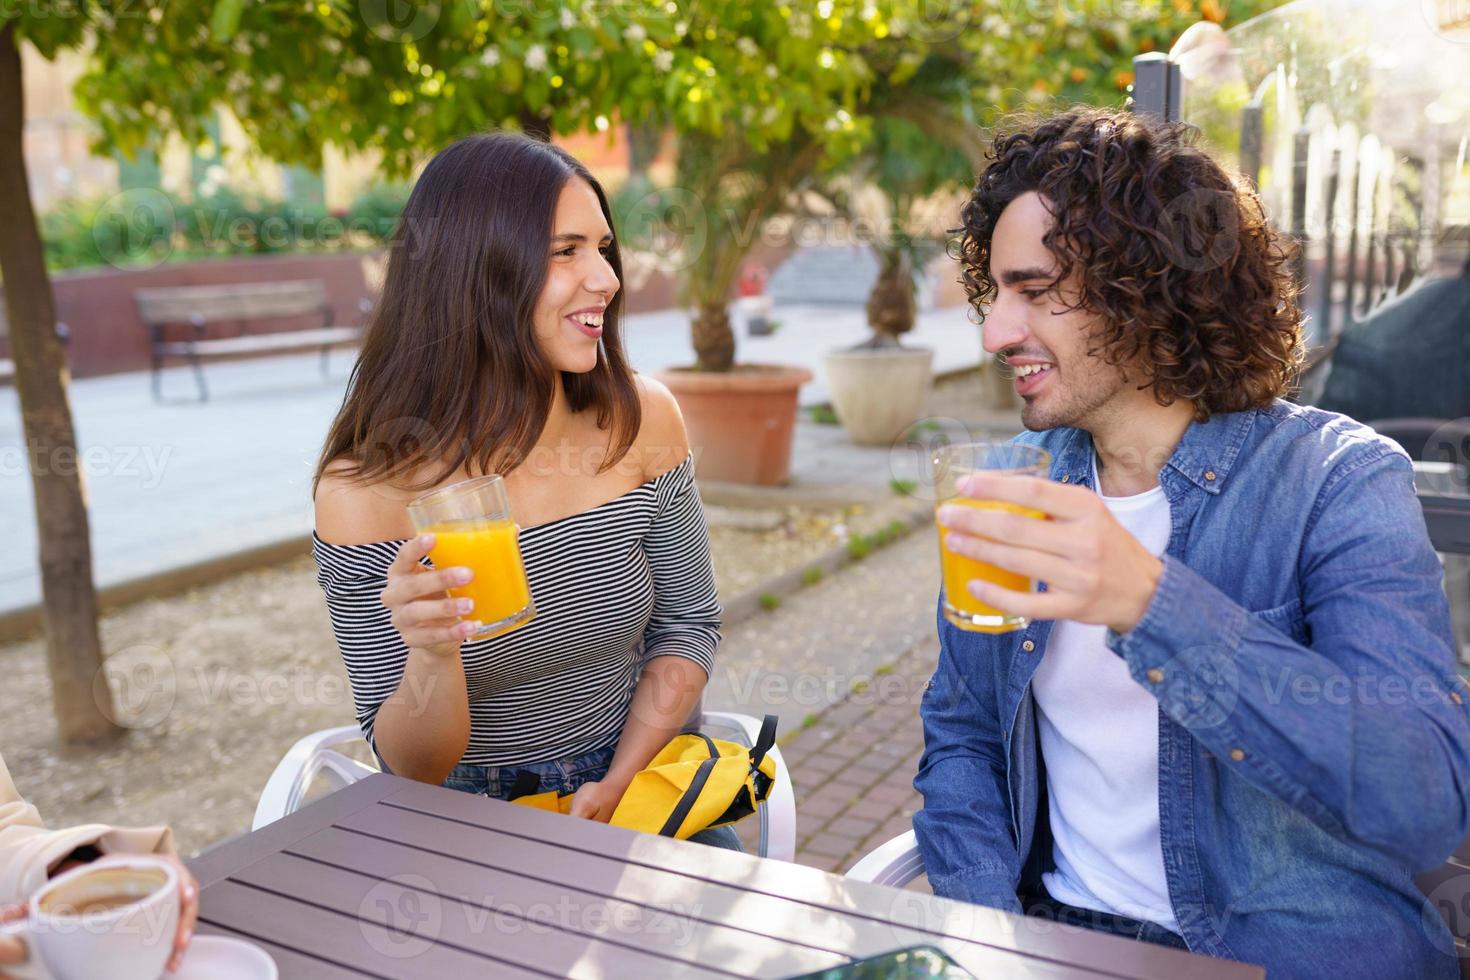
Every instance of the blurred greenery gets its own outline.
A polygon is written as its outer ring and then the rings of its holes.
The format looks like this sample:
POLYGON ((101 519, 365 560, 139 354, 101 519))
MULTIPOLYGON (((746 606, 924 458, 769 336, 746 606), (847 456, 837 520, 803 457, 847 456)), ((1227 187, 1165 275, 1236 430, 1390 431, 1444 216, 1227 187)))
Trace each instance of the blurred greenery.
POLYGON ((388 240, 406 199, 407 189, 401 185, 385 185, 373 188, 357 198, 345 214, 333 215, 314 202, 284 201, 238 193, 226 186, 190 202, 155 190, 148 191, 149 227, 139 227, 136 216, 128 214, 138 189, 111 197, 61 200, 39 218, 47 266, 51 271, 144 261, 153 266, 160 258, 176 262, 212 256, 313 252, 371 248, 388 240))
POLYGON ((388 241, 408 199, 410 187, 404 184, 383 184, 368 190, 355 199, 349 209, 347 217, 348 223, 353 230, 367 235, 380 245, 388 241))
MULTIPOLYGON (((263 153, 282 164, 316 166, 326 145, 379 155, 384 178, 405 179, 426 156, 466 133, 503 125, 567 133, 668 124, 679 138, 676 192, 689 205, 673 209, 685 224, 667 243, 684 273, 684 295, 696 309, 695 346, 701 368, 722 370, 734 363, 734 336, 724 307, 745 258, 767 221, 789 209, 792 195, 844 173, 876 182, 899 215, 908 201, 941 188, 962 188, 974 169, 979 130, 1010 109, 1083 101, 1117 104, 1125 97, 1135 53, 1167 48, 1186 27, 1201 19, 1234 23, 1273 5, 1273 0, 1078 0, 1063 4, 1019 3, 1009 0, 636 0, 611 5, 595 0, 568 0, 556 5, 447 0, 388 6, 344 0, 248 3, 238 0, 186 4, 136 0, 125 7, 74 5, 67 17, 50 16, 43 5, 0 6, 0 22, 18 17, 18 31, 49 57, 64 46, 89 50, 88 68, 75 86, 79 103, 97 124, 97 150, 133 154, 154 146, 160 133, 179 132, 189 146, 206 142, 218 108, 228 108, 263 153)), ((278 240, 266 232, 286 216, 317 229, 323 214, 284 215, 266 203, 211 199, 200 202, 200 221, 246 219, 240 249, 272 252, 278 240)), ((376 236, 391 222, 392 205, 385 191, 353 212, 371 214, 376 236)), ((86 259, 87 242, 72 234, 52 250, 60 262, 86 259)), ((187 220, 182 231, 191 247, 225 248, 187 220)), ((636 209, 650 191, 634 183, 619 204, 636 209)), ((74 227, 75 212, 54 216, 53 228, 74 227)), ((914 244, 899 235, 895 249, 914 244)))

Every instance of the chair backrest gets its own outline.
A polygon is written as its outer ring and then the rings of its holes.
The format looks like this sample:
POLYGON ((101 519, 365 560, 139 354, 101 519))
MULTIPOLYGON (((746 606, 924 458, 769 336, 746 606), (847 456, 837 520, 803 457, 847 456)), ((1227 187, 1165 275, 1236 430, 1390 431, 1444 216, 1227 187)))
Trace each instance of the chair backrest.
POLYGON ((845 878, 901 888, 925 873, 923 861, 917 846, 915 833, 911 830, 894 837, 867 854, 845 873, 845 878))
POLYGON ((1470 951, 1466 945, 1470 938, 1470 838, 1461 843, 1445 864, 1438 869, 1418 876, 1416 883, 1431 905, 1442 917, 1455 939, 1462 978, 1470 978, 1470 951))
POLYGON ((325 285, 320 279, 295 281, 178 287, 156 287, 135 290, 134 296, 141 319, 147 324, 181 323, 201 324, 220 321, 235 321, 294 316, 321 312, 327 307, 325 285))
POLYGON ((1396 441, 1415 461, 1437 461, 1460 462, 1470 445, 1470 422, 1460 419, 1434 418, 1391 418, 1374 420, 1367 423, 1375 431, 1396 441))

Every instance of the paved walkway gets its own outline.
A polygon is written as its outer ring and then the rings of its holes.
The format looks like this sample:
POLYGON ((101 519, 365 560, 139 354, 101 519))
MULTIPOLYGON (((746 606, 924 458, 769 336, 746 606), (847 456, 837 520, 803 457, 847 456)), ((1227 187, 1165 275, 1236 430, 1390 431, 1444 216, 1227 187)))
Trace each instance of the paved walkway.
POLYGON ((829 871, 845 872, 864 855, 894 837, 912 829, 911 819, 923 802, 912 786, 924 745, 918 711, 922 695, 937 660, 937 644, 928 641, 905 652, 862 693, 856 693, 828 711, 781 750, 793 776, 798 805, 797 861, 829 871))
MULTIPOLYGON (((937 547, 932 534, 924 528, 786 600, 777 611, 743 621, 727 632, 705 700, 709 708, 740 711, 757 717, 773 711, 782 719, 778 733, 797 794, 797 861, 826 870, 844 872, 864 854, 907 829, 921 799, 911 786, 923 745, 917 707, 936 659, 935 605, 939 582, 937 547)), ((748 848, 754 849, 759 826, 752 820, 738 826, 748 848)))
MULTIPOLYGON (((327 427, 342 399, 350 353, 333 354, 334 378, 325 382, 318 376, 317 354, 205 364, 212 396, 209 403, 157 405, 150 399, 147 374, 118 375, 73 382, 71 396, 89 495, 96 581, 106 586, 305 536, 311 529, 310 475, 327 427)), ((0 387, 0 534, 11 544, 0 556, 0 615, 39 602, 33 500, 15 389, 0 387)), ((827 400, 820 358, 827 350, 859 342, 868 334, 861 308, 792 307, 776 311, 784 326, 772 337, 739 338, 742 360, 804 364, 818 375, 801 394, 806 405, 827 400)), ((674 311, 628 317, 626 339, 633 365, 644 373, 693 361, 687 315, 674 311)), ((871 451, 848 455, 840 430, 813 426, 796 453, 798 480, 827 483, 862 478, 887 483, 871 451)), ((922 314, 911 340, 936 349, 936 371, 973 366, 980 359, 979 335, 960 306, 922 314)), ((184 367, 167 371, 165 393, 192 398, 192 380, 184 367)), ((40 465, 77 466, 76 460, 42 460, 40 465)))

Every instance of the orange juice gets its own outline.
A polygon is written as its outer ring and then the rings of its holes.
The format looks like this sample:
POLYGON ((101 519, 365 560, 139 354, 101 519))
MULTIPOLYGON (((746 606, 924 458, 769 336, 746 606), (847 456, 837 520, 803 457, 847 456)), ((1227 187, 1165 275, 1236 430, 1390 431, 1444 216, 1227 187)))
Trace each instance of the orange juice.
MULTIPOLYGON (((948 621, 965 630, 992 633, 1002 633, 1021 628, 1027 623, 1023 618, 1010 616, 981 602, 972 595, 967 587, 969 581, 979 579, 991 582, 1011 591, 1031 592, 1035 585, 1029 577, 1008 571, 987 563, 952 553, 945 544, 946 529, 940 526, 940 548, 945 597, 945 616, 948 621)), ((942 505, 962 506, 980 510, 1005 511, 1039 519, 1046 519, 1044 512, 1007 502, 955 498, 943 501, 942 505)))
POLYGON ((477 636, 494 635, 529 619, 514 619, 531 605, 530 591, 518 544, 518 527, 513 521, 502 519, 445 521, 427 528, 437 538, 429 556, 437 568, 464 566, 473 570, 474 578, 470 583, 449 589, 451 596, 471 598, 474 603, 474 610, 463 619, 479 620, 488 629, 477 636), (506 629, 493 630, 498 625, 506 629))

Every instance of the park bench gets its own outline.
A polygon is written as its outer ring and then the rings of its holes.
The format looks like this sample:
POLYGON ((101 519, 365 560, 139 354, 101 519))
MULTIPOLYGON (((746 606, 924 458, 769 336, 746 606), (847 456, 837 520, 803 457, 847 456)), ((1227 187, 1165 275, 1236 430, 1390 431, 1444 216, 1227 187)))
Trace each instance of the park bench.
POLYGON ((358 342, 361 327, 336 324, 321 280, 294 281, 137 289, 134 294, 139 316, 150 332, 152 363, 152 389, 154 398, 161 401, 161 369, 166 356, 186 357, 193 369, 201 403, 209 398, 200 361, 206 357, 222 357, 320 348, 322 375, 326 378, 331 347, 358 342), (206 337, 206 326, 219 323, 244 323, 319 315, 321 325, 308 328, 220 337, 206 337), (169 335, 180 327, 188 328, 182 339, 171 339, 169 335))

